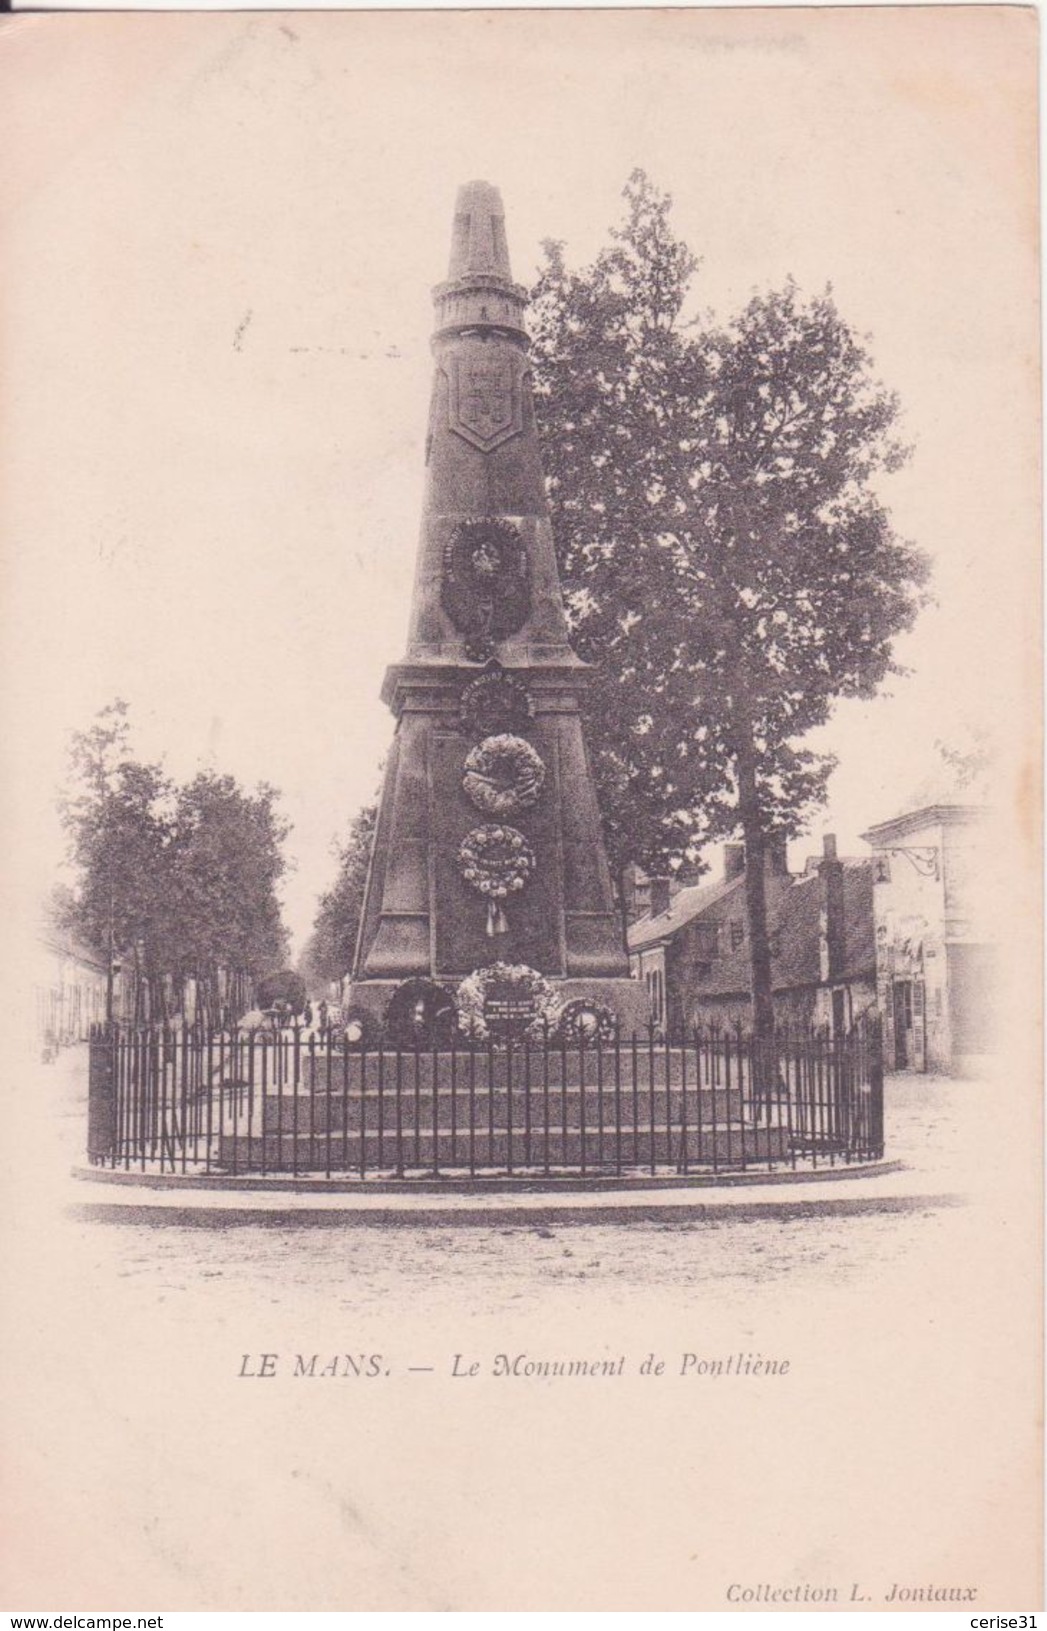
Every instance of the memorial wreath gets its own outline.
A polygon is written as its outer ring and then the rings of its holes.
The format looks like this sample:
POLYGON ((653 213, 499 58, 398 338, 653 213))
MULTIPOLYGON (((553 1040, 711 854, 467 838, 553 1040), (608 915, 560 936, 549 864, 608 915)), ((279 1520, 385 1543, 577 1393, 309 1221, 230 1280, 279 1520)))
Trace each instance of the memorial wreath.
POLYGON ((533 805, 539 797, 545 778, 545 766, 538 752, 523 738, 510 734, 499 734, 488 737, 470 752, 465 762, 463 788, 475 806, 489 816, 510 816, 533 805))
POLYGON ((500 903, 512 894, 523 889, 535 866, 534 854, 524 835, 512 826, 487 824, 471 831, 462 842, 459 851, 459 862, 464 880, 488 899, 487 935, 491 936, 508 931, 508 924, 500 903))
POLYGON ((466 638, 466 651, 471 660, 482 661, 491 656, 494 643, 520 631, 527 619, 530 608, 529 564, 526 546, 516 526, 500 518, 479 518, 458 523, 445 546, 440 601, 453 624, 466 638))
POLYGON ((555 1031, 560 1015, 560 1003, 554 987, 540 972, 526 965, 515 965, 499 962, 475 971, 462 981, 456 992, 459 1028, 471 1039, 483 1041, 492 1035, 491 1019, 486 1008, 489 991, 493 985, 504 994, 508 993, 520 1004, 534 1011, 521 1027, 522 1034, 530 1040, 541 1041, 555 1031))
POLYGON ((613 1041, 618 1033, 618 1022, 615 1013, 602 1003, 583 998, 568 1003, 563 1010, 560 1021, 560 1032, 565 1040, 572 1043, 589 1044, 613 1041))

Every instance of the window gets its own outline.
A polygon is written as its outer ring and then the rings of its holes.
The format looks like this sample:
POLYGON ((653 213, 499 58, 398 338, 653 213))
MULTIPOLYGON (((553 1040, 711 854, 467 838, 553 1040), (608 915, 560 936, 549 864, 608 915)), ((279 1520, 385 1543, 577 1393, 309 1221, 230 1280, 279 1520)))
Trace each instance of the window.
POLYGON ((741 922, 732 919, 729 926, 730 930, 730 941, 732 950, 738 950, 744 942, 744 928, 741 922))

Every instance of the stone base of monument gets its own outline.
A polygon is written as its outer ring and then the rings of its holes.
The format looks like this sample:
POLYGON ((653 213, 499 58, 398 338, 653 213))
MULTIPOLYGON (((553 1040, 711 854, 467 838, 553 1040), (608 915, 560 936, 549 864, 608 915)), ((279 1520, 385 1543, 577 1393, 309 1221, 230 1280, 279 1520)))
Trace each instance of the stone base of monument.
POLYGON ((233 1172, 351 1172, 373 1176, 438 1170, 616 1172, 657 1167, 684 1170, 782 1162, 790 1156, 789 1134, 785 1126, 762 1124, 746 1107, 737 1086, 694 1082, 694 1056, 688 1051, 645 1042, 610 1052, 571 1048, 351 1054, 301 1060, 298 1084, 284 1083, 258 1096, 248 1123, 241 1107, 225 1116, 218 1135, 217 1165, 233 1172))
MULTIPOLYGON (((635 1034, 646 1036, 651 1017, 650 1002, 646 988, 639 981, 627 978, 616 979, 589 977, 559 979, 550 977, 549 983, 563 1004, 579 1001, 592 1002, 608 1009, 616 1016, 620 1036, 624 1040, 635 1034)), ((380 1032, 389 1005, 402 983, 395 980, 354 981, 349 985, 345 1003, 346 1010, 365 1015, 371 1020, 376 1034, 380 1032)), ((460 977, 449 976, 435 981, 453 995, 460 977)))
POLYGON ((363 1170, 369 1176, 389 1176, 404 1172, 465 1171, 532 1174, 561 1171, 568 1175, 607 1173, 668 1167, 677 1170, 728 1170, 787 1159, 789 1152, 784 1129, 727 1127, 682 1135, 678 1128, 624 1129, 619 1137, 614 1127, 550 1133, 548 1139, 539 1131, 480 1130, 471 1152, 468 1134, 441 1128, 435 1141, 431 1129, 416 1130, 407 1120, 398 1136, 395 1128, 365 1133, 363 1150, 359 1133, 333 1134, 330 1148, 324 1130, 314 1134, 237 1138, 235 1152, 231 1138, 221 1138, 218 1167, 242 1173, 319 1173, 363 1170))

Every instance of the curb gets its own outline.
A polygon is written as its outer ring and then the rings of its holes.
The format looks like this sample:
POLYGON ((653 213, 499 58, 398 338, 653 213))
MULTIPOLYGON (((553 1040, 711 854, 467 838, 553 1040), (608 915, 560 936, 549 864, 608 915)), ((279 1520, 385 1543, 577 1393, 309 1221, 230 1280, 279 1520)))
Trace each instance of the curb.
POLYGON ((100 1186, 93 1195, 85 1187, 66 1207, 79 1220, 190 1227, 393 1227, 508 1226, 657 1223, 683 1225, 739 1220, 784 1220, 864 1213, 893 1213, 966 1204, 962 1195, 905 1191, 903 1173, 919 1181, 903 1163, 894 1161, 873 1167, 841 1169, 832 1174, 733 1174, 728 1181, 712 1175, 675 1179, 594 1179, 559 1189, 537 1181, 479 1180, 453 1190, 443 1181, 410 1180, 334 1186, 323 1180, 208 1180, 198 1175, 154 1175, 143 1183, 139 1174, 78 1168, 72 1173, 78 1184, 100 1186), (868 1180, 838 1187, 840 1178, 868 1180))
POLYGON ((965 1204, 963 1197, 952 1195, 885 1196, 755 1201, 738 1204, 704 1203, 683 1206, 660 1204, 652 1200, 630 1207, 606 1205, 588 1207, 528 1205, 509 1210, 484 1206, 466 1209, 384 1207, 365 1210, 344 1208, 200 1208, 130 1201, 122 1205, 103 1202, 71 1205, 67 1212, 82 1221, 220 1229, 230 1227, 352 1227, 399 1228, 496 1226, 500 1228, 541 1225, 664 1224, 687 1225, 721 1222, 730 1219, 746 1222, 760 1220, 785 1221, 846 1215, 898 1213, 965 1204))
POLYGON ((907 1170, 902 1161, 892 1160, 781 1172, 749 1171, 693 1174, 674 1176, 636 1174, 620 1177, 606 1175, 532 1178, 501 1176, 468 1178, 328 1179, 317 1176, 274 1176, 192 1173, 144 1173, 129 1169, 75 1165, 70 1173, 76 1181, 157 1191, 180 1190, 206 1194, 318 1194, 359 1198, 383 1195, 440 1195, 452 1199, 468 1196, 537 1194, 560 1197, 573 1194, 610 1192, 643 1193, 715 1188, 825 1183, 898 1174, 907 1170))

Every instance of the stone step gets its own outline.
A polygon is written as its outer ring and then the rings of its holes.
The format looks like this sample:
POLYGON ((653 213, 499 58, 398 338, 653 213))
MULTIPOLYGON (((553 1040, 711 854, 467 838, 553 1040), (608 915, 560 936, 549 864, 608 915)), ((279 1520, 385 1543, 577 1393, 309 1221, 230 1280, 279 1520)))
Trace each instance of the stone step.
MULTIPOLYGON (((395 1130, 387 1131, 380 1142, 376 1133, 359 1134, 327 1139, 326 1135, 290 1137, 273 1134, 252 1137, 223 1135, 218 1141, 217 1165, 231 1171, 327 1171, 360 1171, 361 1163, 369 1173, 404 1170, 505 1169, 510 1165, 510 1136, 505 1128, 476 1132, 471 1144, 467 1132, 453 1137, 449 1129, 440 1128, 435 1148, 431 1129, 418 1134, 405 1128, 398 1139, 395 1130)), ((788 1137, 785 1128, 721 1128, 683 1136, 679 1128, 660 1126, 635 1131, 605 1132, 602 1141, 596 1131, 574 1131, 535 1135, 530 1138, 514 1128, 511 1139, 511 1164, 515 1170, 570 1169, 574 1171, 658 1166, 723 1167, 779 1162, 789 1157, 788 1137)))
MULTIPOLYGON (((694 1127, 741 1121, 743 1105, 740 1093, 719 1091, 634 1093, 623 1088, 619 1095, 606 1083, 601 1094, 595 1087, 557 1089, 532 1086, 530 1093, 460 1089, 436 1093, 438 1125, 463 1129, 472 1121, 479 1127, 512 1125, 514 1131, 525 1126, 575 1129, 617 1126, 648 1128, 652 1122, 694 1127)), ((393 1126, 397 1115, 395 1094, 312 1094, 255 1096, 240 1096, 226 1103, 221 1122, 224 1131, 241 1133, 254 1130, 270 1132, 292 1133, 358 1131, 362 1123, 369 1129, 393 1126)), ((431 1128, 434 1120, 434 1094, 420 1087, 416 1098, 413 1082, 403 1084, 399 1102, 401 1123, 431 1128)))
MULTIPOLYGON (((467 1085, 471 1076, 477 1084, 503 1090, 510 1081, 515 1088, 529 1080, 533 1088, 548 1079, 551 1086, 595 1083, 600 1074, 606 1085, 614 1082, 616 1069, 624 1086, 655 1087, 718 1088, 738 1089, 747 1077, 747 1062, 742 1059, 742 1074, 732 1047, 729 1071, 721 1047, 716 1050, 673 1047, 641 1041, 634 1046, 623 1041, 616 1052, 613 1046, 594 1049, 543 1047, 446 1052, 331 1053, 301 1049, 297 1061, 298 1080, 303 1089, 359 1090, 377 1091, 380 1080, 388 1090, 399 1076, 404 1084, 418 1080, 424 1089, 431 1090, 434 1075, 441 1089, 467 1085)), ((294 1054, 287 1054, 280 1063, 283 1084, 293 1081, 295 1070, 294 1054)), ((267 1081, 274 1084, 274 1059, 267 1061, 267 1081)), ((261 1054, 255 1058, 255 1083, 261 1080, 261 1054)))

